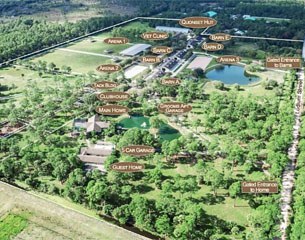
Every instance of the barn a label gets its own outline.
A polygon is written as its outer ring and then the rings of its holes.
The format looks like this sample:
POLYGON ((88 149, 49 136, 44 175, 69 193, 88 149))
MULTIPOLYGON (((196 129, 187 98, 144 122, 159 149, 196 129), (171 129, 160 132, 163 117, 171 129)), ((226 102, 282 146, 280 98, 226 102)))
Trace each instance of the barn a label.
POLYGON ((114 72, 119 71, 121 70, 121 66, 116 64, 103 64, 105 65, 100 65, 97 69, 97 71, 102 72, 110 73, 114 72))
POLYGON ((176 86, 181 84, 181 80, 177 78, 168 78, 164 79, 161 79, 161 84, 167 86, 176 86))

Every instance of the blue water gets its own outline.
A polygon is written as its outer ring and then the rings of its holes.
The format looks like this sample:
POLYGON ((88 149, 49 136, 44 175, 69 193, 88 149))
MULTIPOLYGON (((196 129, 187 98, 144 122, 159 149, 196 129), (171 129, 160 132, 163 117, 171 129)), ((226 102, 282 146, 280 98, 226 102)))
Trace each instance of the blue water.
POLYGON ((217 66, 216 68, 211 70, 206 73, 206 77, 211 80, 215 80, 220 81, 226 84, 232 84, 247 85, 254 82, 255 82, 261 79, 259 77, 247 74, 244 70, 244 67, 240 66, 232 65, 220 65, 222 66, 217 66))

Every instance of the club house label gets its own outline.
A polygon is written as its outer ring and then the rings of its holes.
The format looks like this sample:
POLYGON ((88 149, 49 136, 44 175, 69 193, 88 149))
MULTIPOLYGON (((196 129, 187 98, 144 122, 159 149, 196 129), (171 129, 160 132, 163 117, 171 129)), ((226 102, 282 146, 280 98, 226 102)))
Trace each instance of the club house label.
POLYGON ((224 45, 219 43, 206 43, 202 45, 202 49, 208 51, 217 51, 222 50, 224 49, 224 45))
POLYGON ((278 193, 278 183, 274 181, 243 181, 241 187, 242 193, 278 193))
POLYGON ((145 168, 144 164, 142 164, 134 162, 118 162, 120 163, 115 163, 110 166, 111 170, 113 170, 119 172, 138 172, 144 170, 145 168))
POLYGON ((99 106, 96 108, 96 112, 100 114, 107 115, 120 115, 125 114, 129 112, 129 108, 123 106, 117 105, 106 105, 102 106, 99 106))
POLYGON ((127 100, 131 97, 130 96, 128 93, 120 92, 105 92, 103 93, 99 93, 97 96, 99 100, 108 101, 122 101, 127 100))
POLYGON ((168 78, 164 79, 161 79, 161 84, 167 86, 176 86, 181 84, 181 80, 177 78, 168 78))
POLYGON ((159 63, 161 62, 161 58, 156 56, 144 56, 140 58, 141 62, 146 63, 159 63))
POLYGON ((232 64, 240 62, 241 58, 237 56, 231 55, 227 55, 219 57, 215 60, 219 63, 230 64, 232 64))
POLYGON ((102 72, 110 73, 115 72, 121 70, 121 66, 116 64, 103 64, 105 65, 100 65, 97 69, 97 71, 102 72))
POLYGON ((110 38, 104 39, 104 43, 109 44, 117 45, 121 44, 125 44, 129 43, 129 39, 124 37, 114 37, 110 38))
POLYGON ((301 68, 302 64, 301 60, 300 58, 288 57, 267 57, 266 60, 266 67, 269 68, 280 68, 289 69, 287 68, 294 69, 301 68))
POLYGON ((118 86, 118 84, 110 81, 100 81, 102 82, 97 82, 93 84, 93 88, 100 89, 110 89, 114 88, 118 86))
POLYGON ((188 18, 181 19, 179 22, 180 25, 184 27, 193 28, 205 28, 215 26, 217 23, 218 22, 214 19, 206 17, 186 17, 188 18))
POLYGON ((153 47, 151 51, 152 53, 157 54, 168 54, 173 52, 173 48, 165 46, 155 46, 157 47, 153 47))
POLYGON ((144 145, 130 145, 132 146, 127 146, 122 148, 121 152, 128 155, 135 156, 146 156, 151 154, 155 152, 155 149, 153 147, 144 145))
POLYGON ((232 36, 231 38, 231 35, 223 33, 217 33, 215 34, 211 34, 209 37, 210 40, 218 42, 227 41, 231 40, 232 36))
POLYGON ((141 38, 143 38, 145 40, 164 40, 168 38, 169 36, 169 34, 165 32, 148 32, 141 34, 141 38))
POLYGON ((158 106, 159 112, 169 114, 181 114, 186 113, 192 110, 192 106, 191 105, 178 102, 168 102, 166 103, 162 103, 158 106))

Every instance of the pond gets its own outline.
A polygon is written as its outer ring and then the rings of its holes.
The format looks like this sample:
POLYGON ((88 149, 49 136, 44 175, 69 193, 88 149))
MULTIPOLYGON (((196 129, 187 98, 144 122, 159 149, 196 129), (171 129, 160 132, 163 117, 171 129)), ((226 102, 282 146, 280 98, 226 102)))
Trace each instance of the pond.
POLYGON ((232 84, 247 85, 256 81, 260 80, 260 78, 256 76, 247 74, 245 71, 243 66, 231 65, 220 65, 206 73, 206 77, 211 80, 215 80, 223 82, 225 84, 232 84))
MULTIPOLYGON (((134 128, 134 127, 142 129, 150 129, 149 117, 139 116, 132 116, 129 118, 125 118, 121 120, 118 124, 121 128, 126 129, 134 128)), ((167 140, 170 141, 179 138, 181 135, 179 131, 177 129, 173 128, 167 124, 163 124, 159 129, 159 134, 161 141, 167 140)))

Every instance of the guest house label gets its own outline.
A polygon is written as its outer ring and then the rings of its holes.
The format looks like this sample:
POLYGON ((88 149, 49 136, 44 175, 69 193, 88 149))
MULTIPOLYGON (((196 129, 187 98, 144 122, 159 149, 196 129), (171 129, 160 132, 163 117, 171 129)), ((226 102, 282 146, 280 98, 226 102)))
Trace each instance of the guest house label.
POLYGON ((176 86, 181 84, 181 80, 177 78, 168 78, 164 79, 161 79, 161 84, 167 86, 176 86))
POLYGON ((142 164, 134 162, 118 162, 120 163, 115 163, 110 166, 111 170, 112 170, 119 172, 138 172, 144 170, 145 168, 144 164, 142 164))
POLYGON ((121 70, 121 66, 116 64, 103 64, 105 65, 100 65, 97 69, 97 71, 102 72, 110 73, 115 72, 121 70))
POLYGON ((218 22, 214 19, 206 17, 186 17, 188 18, 181 19, 179 22, 180 25, 184 27, 195 28, 205 28, 215 26, 217 23, 218 22))
POLYGON ((127 93, 121 92, 102 92, 104 93, 100 93, 97 95, 98 99, 105 101, 124 101, 129 99, 130 97, 131 96, 127 93))
POLYGON ((126 107, 118 105, 106 105, 102 106, 98 106, 96 109, 96 112, 100 114, 107 115, 120 115, 125 114, 129 112, 129 109, 126 107))
POLYGON ((151 53, 158 54, 168 54, 173 52, 173 48, 165 46, 155 46, 157 47, 153 47, 151 51, 153 52, 151 53))
POLYGON ((242 193, 278 193, 278 183, 273 181, 253 181, 249 182, 247 181, 243 181, 241 187, 242 193))
POLYGON ((122 44, 127 44, 129 41, 129 39, 124 37, 114 37, 110 38, 104 39, 104 43, 109 44, 117 45, 122 44))
POLYGON ((118 84, 113 82, 107 81, 100 81, 102 82, 97 82, 93 84, 93 88, 100 89, 110 89, 114 88, 118 86, 118 84))
POLYGON ((140 58, 141 60, 141 62, 146 63, 159 63, 161 62, 161 58, 156 56, 144 56, 140 58))
POLYGON ((240 57, 232 55, 223 55, 225 56, 218 57, 216 60, 217 62, 227 64, 231 64, 238 63, 241 59, 240 57))
POLYGON ((215 33, 217 34, 213 34, 209 36, 209 39, 213 41, 219 42, 226 41, 230 40, 232 38, 229 34, 221 33, 215 33))
POLYGON ((162 103, 158 106, 159 112, 169 114, 179 114, 186 113, 192 110, 192 106, 191 105, 178 102, 168 102, 166 103, 162 103))
POLYGON ((168 38, 169 37, 168 33, 164 32, 147 32, 145 33, 144 33, 140 36, 145 40, 163 40, 168 38))
POLYGON ((151 154, 155 152, 155 149, 153 147, 144 145, 133 145, 129 146, 123 147, 121 151, 126 154, 129 155, 138 157, 142 156, 146 156, 151 154))
POLYGON ((202 45, 202 49, 208 51, 217 51, 222 50, 224 49, 224 45, 219 43, 206 43, 202 45))
POLYGON ((294 69, 301 68, 302 64, 301 60, 300 58, 288 57, 267 57, 266 60, 266 67, 269 68, 279 68, 290 69, 294 69))

